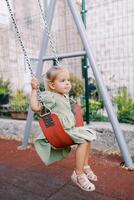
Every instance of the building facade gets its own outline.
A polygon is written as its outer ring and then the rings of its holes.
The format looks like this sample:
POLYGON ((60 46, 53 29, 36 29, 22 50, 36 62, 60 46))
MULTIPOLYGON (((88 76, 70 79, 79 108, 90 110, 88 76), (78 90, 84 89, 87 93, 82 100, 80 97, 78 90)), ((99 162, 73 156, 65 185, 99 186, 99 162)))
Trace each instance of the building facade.
POLYGON ((95 58, 99 69, 102 75, 104 81, 108 89, 111 93, 116 95, 120 88, 126 88, 134 99, 134 44, 133 46, 134 38, 134 0, 108 0, 110 1, 103 0, 99 1, 95 0, 91 0, 87 1, 88 5, 87 19, 88 35, 95 58))
MULTIPOLYGON (((119 89, 125 86, 133 98, 134 96, 134 49, 133 45, 134 37, 134 28, 133 24, 134 20, 134 4, 133 0, 91 0, 87 2, 87 14, 86 12, 87 30, 88 38, 98 67, 101 73, 103 79, 111 95, 116 95, 119 89)), ((22 51, 15 35, 13 27, 11 23, 4 25, 1 22, 0 29, 0 48, 1 52, 0 57, 0 73, 5 79, 9 78, 13 86, 13 89, 24 88, 26 83, 30 82, 30 76, 29 71, 25 65, 24 58, 22 51)), ((12 0, 12 6, 21 35, 23 41, 32 65, 33 70, 36 71, 37 62, 36 60, 39 54, 44 26, 38 4, 38 1, 28 0, 26 4, 22 1, 12 0)), ((74 52, 84 50, 76 27, 66 1, 61 0, 57 0, 52 27, 52 32, 56 42, 56 48, 58 53, 74 52)), ((81 77, 81 58, 74 58, 70 59, 65 59, 60 62, 64 65, 68 67, 72 72, 81 77)), ((43 70, 44 72, 54 62, 45 62, 43 70)), ((52 54, 51 50, 49 45, 46 55, 52 54)), ((89 76, 93 76, 91 67, 89 67, 89 76)), ((79 10, 81 5, 79 0, 78 6, 79 10)))

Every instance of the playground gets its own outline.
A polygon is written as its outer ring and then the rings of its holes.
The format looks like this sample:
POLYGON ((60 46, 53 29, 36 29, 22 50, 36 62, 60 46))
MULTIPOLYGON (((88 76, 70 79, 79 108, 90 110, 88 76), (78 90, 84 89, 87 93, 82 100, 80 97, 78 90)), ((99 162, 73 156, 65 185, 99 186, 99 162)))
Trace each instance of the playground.
MULTIPOLYGON (((133 29, 131 25, 134 5, 131 0, 112 1, 107 3, 103 1, 99 4, 97 0, 90 3, 85 0, 80 1, 76 0, 58 1, 54 0, 50 1, 43 1, 37 0, 35 4, 28 2, 27 6, 16 1, 3 0, 3 6, 5 6, 5 21, 0 22, 2 39, 0 43, 1 48, 4 49, 0 58, 0 171, 0 200, 32 200, 36 199, 41 200, 72 200, 76 199, 109 200, 132 200, 134 188, 134 75, 133 63, 134 59, 132 43, 133 39, 133 29), (28 7, 33 6, 31 10, 28 7), (22 12, 24 15, 22 19, 22 12)), ((2 19, 3 13, 0 13, 0 20, 2 19)))
POLYGON ((54 164, 49 167, 44 167, 44 164, 42 163, 37 155, 33 146, 29 150, 21 151, 17 150, 17 148, 20 144, 20 142, 3 140, 0 140, 0 186, 0 200, 23 200, 21 199, 29 200, 68 200, 66 199, 73 200, 75 199, 80 200, 99 200, 133 200, 134 182, 134 174, 132 171, 128 171, 120 167, 119 164, 121 161, 120 157, 116 156, 112 156, 104 155, 98 152, 94 152, 91 161, 91 165, 96 172, 99 178, 99 180, 96 185, 96 191, 89 193, 84 192, 79 189, 71 182, 70 177, 72 170, 74 166, 74 154, 73 150, 69 157, 65 160, 58 162, 54 164))

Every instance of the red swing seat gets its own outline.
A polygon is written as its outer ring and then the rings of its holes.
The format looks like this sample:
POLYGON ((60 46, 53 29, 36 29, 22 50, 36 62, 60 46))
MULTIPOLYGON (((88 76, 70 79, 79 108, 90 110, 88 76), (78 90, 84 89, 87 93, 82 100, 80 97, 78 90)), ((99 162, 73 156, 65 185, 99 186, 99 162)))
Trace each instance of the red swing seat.
MULTIPOLYGON (((64 148, 71 145, 75 144, 73 140, 71 138, 66 132, 63 127, 57 115, 53 113, 52 113, 47 109, 44 106, 41 114, 41 118, 39 119, 39 123, 43 133, 48 142, 54 147, 58 149, 60 148, 64 148)), ((74 107, 74 112, 76 123, 76 127, 79 127, 84 125, 84 121, 83 121, 81 109, 79 104, 77 102, 76 105, 74 107)))
POLYGON ((70 136, 66 133, 57 115, 53 113, 50 112, 48 113, 43 114, 39 120, 39 123, 43 133, 45 137, 52 146, 58 149, 60 148, 64 148, 68 146, 73 145, 74 143, 70 136))
POLYGON ((79 127, 84 126, 84 122, 81 109, 80 104, 77 102, 74 106, 73 111, 75 118, 76 127, 79 127))

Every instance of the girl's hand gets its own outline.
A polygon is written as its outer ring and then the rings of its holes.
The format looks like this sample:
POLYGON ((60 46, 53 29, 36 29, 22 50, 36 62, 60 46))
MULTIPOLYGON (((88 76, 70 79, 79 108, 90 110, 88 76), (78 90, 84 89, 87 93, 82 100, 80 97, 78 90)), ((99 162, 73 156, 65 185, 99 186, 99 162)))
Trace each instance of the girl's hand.
POLYGON ((39 85, 39 83, 38 79, 34 78, 31 80, 31 85, 32 89, 37 89, 39 85))

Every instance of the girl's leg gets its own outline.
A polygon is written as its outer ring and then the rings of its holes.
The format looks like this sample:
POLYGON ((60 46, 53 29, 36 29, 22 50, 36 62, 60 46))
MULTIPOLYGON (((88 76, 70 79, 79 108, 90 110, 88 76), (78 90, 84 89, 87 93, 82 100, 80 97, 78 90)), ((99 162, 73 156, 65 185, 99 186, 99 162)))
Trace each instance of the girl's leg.
POLYGON ((86 156, 87 154, 87 150, 89 145, 88 142, 84 142, 86 143, 79 144, 76 150, 76 173, 78 174, 82 174, 85 172, 83 170, 85 162, 85 158, 88 156, 86 156))
POLYGON ((77 184, 80 188, 86 191, 94 191, 95 189, 95 188, 94 184, 91 183, 84 172, 84 166, 85 158, 87 153, 87 149, 89 145, 88 142, 84 142, 86 143, 79 144, 76 150, 76 168, 72 175, 71 176, 72 181, 77 184))
POLYGON ((85 158, 84 167, 84 171, 87 175, 88 179, 92 181, 97 181, 97 177, 93 172, 89 165, 89 159, 91 155, 91 142, 89 142, 88 145, 86 154, 85 158))
POLYGON ((85 166, 87 166, 89 164, 89 160, 91 151, 91 142, 88 142, 88 144, 85 158, 84 165, 85 166))

